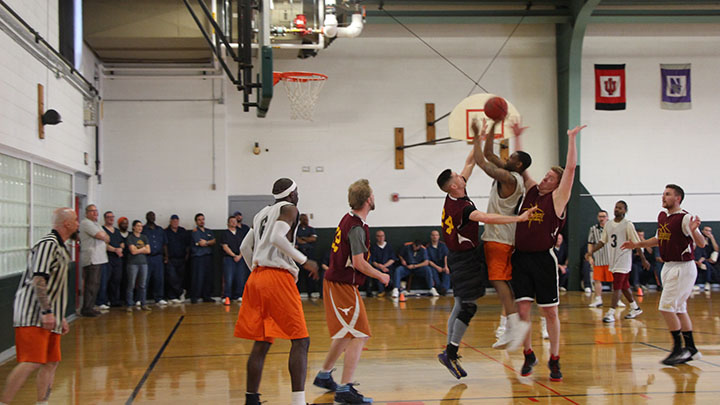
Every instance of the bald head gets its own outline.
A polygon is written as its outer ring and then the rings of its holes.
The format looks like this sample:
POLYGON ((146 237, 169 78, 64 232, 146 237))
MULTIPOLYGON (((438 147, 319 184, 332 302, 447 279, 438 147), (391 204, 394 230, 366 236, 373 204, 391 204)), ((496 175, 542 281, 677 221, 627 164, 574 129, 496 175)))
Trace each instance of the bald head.
POLYGON ((78 219, 75 211, 70 208, 64 207, 62 208, 58 208, 53 211, 52 218, 53 229, 58 232, 63 240, 67 240, 71 236, 78 230, 78 219))

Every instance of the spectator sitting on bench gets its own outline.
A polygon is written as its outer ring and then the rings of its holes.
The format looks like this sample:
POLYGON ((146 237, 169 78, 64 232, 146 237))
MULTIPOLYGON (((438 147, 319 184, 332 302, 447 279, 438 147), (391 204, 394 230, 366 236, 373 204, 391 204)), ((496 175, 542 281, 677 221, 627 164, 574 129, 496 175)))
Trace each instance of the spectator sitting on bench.
MULTIPOLYGON (((399 258, 401 265, 395 269, 395 274, 393 278, 394 283, 394 287, 392 291, 392 298, 397 298, 399 295, 399 289, 401 280, 410 275, 419 275, 424 278, 427 287, 433 296, 439 296, 439 294, 433 285, 432 269, 428 265, 429 261, 426 249, 418 239, 413 242, 406 244, 399 258)), ((407 291, 411 288, 410 281, 407 285, 407 291)))
MULTIPOLYGON (((397 261, 397 257, 391 245, 386 240, 386 236, 383 230, 378 230, 375 235, 376 243, 371 246, 370 251, 370 261, 371 265, 380 271, 389 274, 392 281, 392 272, 397 261)), ((373 285, 377 285, 378 297, 385 297, 385 286, 374 278, 368 277, 366 283, 366 292, 368 296, 372 296, 373 285)))

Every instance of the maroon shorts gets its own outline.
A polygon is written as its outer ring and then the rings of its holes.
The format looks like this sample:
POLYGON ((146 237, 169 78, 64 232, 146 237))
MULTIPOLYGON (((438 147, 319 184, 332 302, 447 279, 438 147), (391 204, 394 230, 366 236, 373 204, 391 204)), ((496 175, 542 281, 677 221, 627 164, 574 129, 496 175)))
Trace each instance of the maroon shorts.
POLYGON ((613 290, 621 290, 630 288, 629 279, 629 273, 621 273, 615 272, 617 273, 613 273, 613 290))

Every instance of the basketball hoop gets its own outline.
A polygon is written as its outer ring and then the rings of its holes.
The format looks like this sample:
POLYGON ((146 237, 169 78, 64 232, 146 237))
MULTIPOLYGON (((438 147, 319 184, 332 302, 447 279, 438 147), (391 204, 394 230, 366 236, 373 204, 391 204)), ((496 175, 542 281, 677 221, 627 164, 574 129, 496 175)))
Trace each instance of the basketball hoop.
POLYGON ((315 106, 322 88, 328 76, 319 73, 303 72, 273 72, 274 80, 274 84, 283 81, 291 106, 291 119, 302 119, 312 121, 315 106))

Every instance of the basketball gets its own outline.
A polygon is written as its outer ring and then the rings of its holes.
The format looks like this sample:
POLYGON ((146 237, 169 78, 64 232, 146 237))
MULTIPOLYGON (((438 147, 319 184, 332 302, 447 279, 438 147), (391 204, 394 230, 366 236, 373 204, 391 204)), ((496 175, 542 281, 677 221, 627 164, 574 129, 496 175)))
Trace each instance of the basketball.
POLYGON ((493 97, 488 100, 485 104, 484 108, 484 112, 487 117, 495 121, 502 121, 506 116, 508 111, 508 107, 507 103, 503 98, 499 97, 493 97))

